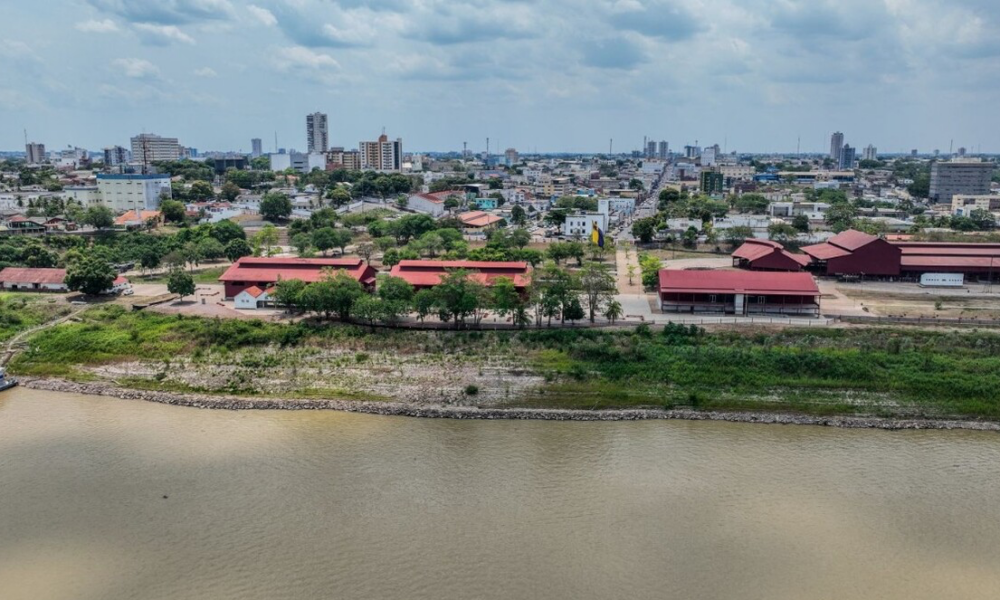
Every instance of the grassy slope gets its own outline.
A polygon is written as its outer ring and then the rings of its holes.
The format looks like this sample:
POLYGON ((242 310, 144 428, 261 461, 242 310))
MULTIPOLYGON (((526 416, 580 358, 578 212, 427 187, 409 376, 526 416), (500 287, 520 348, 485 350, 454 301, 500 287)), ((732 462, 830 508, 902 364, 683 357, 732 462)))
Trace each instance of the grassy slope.
MULTIPOLYGON (((528 371, 544 375, 546 383, 539 389, 504 401, 511 406, 594 408, 694 406, 703 409, 791 410, 814 414, 849 414, 958 416, 1000 419, 1000 334, 973 332, 944 332, 903 329, 844 329, 706 333, 681 327, 633 332, 534 330, 517 333, 436 333, 404 331, 371 334, 354 327, 301 324, 283 325, 251 321, 224 321, 124 312, 116 306, 89 310, 83 323, 65 324, 33 336, 31 350, 13 359, 12 372, 86 379, 94 375, 81 366, 140 359, 154 364, 192 355, 203 361, 219 360, 246 347, 284 344, 279 360, 250 365, 250 372, 263 378, 295 363, 325 359, 330 370, 338 367, 333 358, 313 358, 319 348, 427 357, 429 365, 442 356, 484 366, 494 355, 519 356, 528 371)), ((169 375, 162 379, 128 380, 131 385, 184 391, 169 375)), ((239 391, 253 393, 253 377, 239 391)), ((338 390, 344 396, 361 392, 338 390)))
POLYGON ((41 294, 17 293, 0 293, 0 342, 5 342, 20 332, 67 314, 72 311, 70 306, 59 299, 49 295, 41 294))

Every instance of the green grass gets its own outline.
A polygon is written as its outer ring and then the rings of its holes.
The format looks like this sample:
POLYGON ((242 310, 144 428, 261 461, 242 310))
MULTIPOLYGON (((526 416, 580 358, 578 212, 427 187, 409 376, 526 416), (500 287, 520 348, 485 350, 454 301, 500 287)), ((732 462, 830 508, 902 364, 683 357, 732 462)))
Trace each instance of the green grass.
MULTIPOLYGON (((219 283, 218 279, 228 267, 228 265, 196 270, 191 273, 193 279, 196 284, 215 284, 219 283)), ((150 283, 163 284, 167 284, 168 274, 163 273, 147 277, 139 277, 134 279, 133 283, 138 284, 150 283)))
POLYGON ((63 316, 71 312, 71 307, 59 298, 44 294, 39 294, 7 292, 0 294, 0 342, 7 341, 19 333, 36 326, 63 316))
MULTIPOLYGON (((87 367, 132 360, 166 364, 186 356, 199 365, 236 364, 240 374, 214 393, 253 393, 254 380, 307 364, 334 374, 342 364, 365 365, 375 355, 406 356, 433 369, 443 364, 501 364, 544 377, 544 385, 507 402, 512 406, 600 409, 639 407, 794 411, 819 415, 853 414, 1000 419, 1000 334, 975 331, 946 331, 899 328, 871 329, 792 329, 759 331, 729 330, 712 333, 693 327, 642 328, 632 331, 542 329, 517 332, 450 332, 384 331, 369 334, 365 328, 308 321, 292 325, 257 321, 205 319, 152 313, 132 313, 113 305, 92 308, 81 315, 81 321, 59 325, 30 336, 29 349, 13 358, 11 372, 82 379, 95 377, 87 367), (244 352, 248 347, 285 347, 281 352, 244 352), (320 358, 322 349, 337 349, 339 358, 320 358)), ((283 393, 290 397, 391 400, 336 386, 320 389, 304 383, 283 393)), ((163 390, 208 392, 172 381, 168 375, 127 384, 163 390)))

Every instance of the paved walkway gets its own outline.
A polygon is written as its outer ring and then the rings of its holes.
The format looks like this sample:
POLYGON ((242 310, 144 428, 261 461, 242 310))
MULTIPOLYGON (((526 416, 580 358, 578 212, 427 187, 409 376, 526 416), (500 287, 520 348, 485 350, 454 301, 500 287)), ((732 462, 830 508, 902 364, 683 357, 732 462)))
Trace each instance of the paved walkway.
POLYGON ((638 256, 634 248, 626 249, 617 249, 616 254, 617 288, 620 294, 642 294, 641 273, 638 262, 638 256), (632 284, 629 283, 628 270, 628 265, 632 265, 634 271, 632 280, 632 284))

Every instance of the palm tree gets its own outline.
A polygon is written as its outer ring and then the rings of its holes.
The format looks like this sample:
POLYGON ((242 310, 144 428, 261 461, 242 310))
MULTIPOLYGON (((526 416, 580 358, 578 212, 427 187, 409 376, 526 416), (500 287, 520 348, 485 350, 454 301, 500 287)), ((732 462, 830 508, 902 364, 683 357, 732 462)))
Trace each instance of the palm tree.
POLYGON ((623 313, 623 309, 620 303, 616 299, 612 299, 607 303, 604 315, 613 325, 616 320, 622 317, 623 313))

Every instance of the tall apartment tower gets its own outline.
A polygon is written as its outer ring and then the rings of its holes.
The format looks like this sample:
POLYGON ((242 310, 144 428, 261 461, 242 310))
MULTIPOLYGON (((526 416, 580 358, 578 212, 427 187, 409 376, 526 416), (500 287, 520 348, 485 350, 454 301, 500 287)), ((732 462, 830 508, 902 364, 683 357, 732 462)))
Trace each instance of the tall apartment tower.
POLYGON ((29 142, 31 143, 26 143, 25 150, 26 148, 26 160, 28 164, 42 164, 45 160, 45 146, 41 143, 29 142))
POLYGON ((306 116, 307 141, 308 153, 324 153, 329 149, 328 126, 327 114, 317 112, 306 116))
POLYGON ((870 144, 863 150, 863 159, 872 161, 877 160, 877 148, 870 144))
POLYGON ((399 172, 402 168, 402 141, 400 137, 393 141, 388 140, 387 136, 383 133, 376 141, 360 141, 359 149, 361 157, 361 169, 366 170, 374 170, 384 172, 399 172))
POLYGON ((144 133, 131 138, 131 145, 132 159, 146 166, 159 161, 174 161, 182 158, 183 152, 177 138, 167 138, 152 134, 144 133))
POLYGON ((844 144, 844 134, 840 132, 836 132, 831 135, 830 158, 835 161, 839 161, 844 144))
POLYGON ((838 162, 838 170, 850 170, 854 168, 854 164, 856 157, 856 149, 849 145, 845 144, 841 150, 838 162))
POLYGON ((669 150, 668 141, 660 141, 658 145, 658 158, 665 160, 668 158, 669 150))
POLYGON ((117 146, 107 147, 103 149, 104 163, 106 167, 113 167, 128 163, 130 159, 129 151, 123 147, 115 145, 117 146))
POLYGON ((994 164, 975 159, 954 159, 950 161, 942 161, 934 162, 931 168, 931 176, 929 194, 931 200, 941 203, 951 203, 953 195, 986 195, 990 193, 991 179, 994 164))
POLYGON ((251 156, 254 158, 260 157, 263 154, 262 149, 262 142, 261 138, 252 138, 251 142, 252 148, 251 156))

